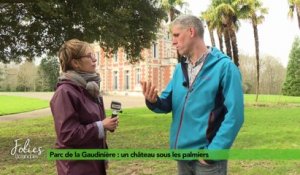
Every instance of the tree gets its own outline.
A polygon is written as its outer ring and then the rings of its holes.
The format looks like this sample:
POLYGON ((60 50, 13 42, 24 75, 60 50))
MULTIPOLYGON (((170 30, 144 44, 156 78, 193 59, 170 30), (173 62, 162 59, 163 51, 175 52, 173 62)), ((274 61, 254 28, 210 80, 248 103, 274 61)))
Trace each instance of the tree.
POLYGON ((168 19, 167 23, 169 23, 175 19, 176 15, 177 12, 178 14, 178 10, 174 7, 177 5, 181 6, 185 3, 184 2, 183 0, 161 0, 162 4, 162 6, 165 10, 165 12, 166 10, 168 15, 168 19))
POLYGON ((56 54, 63 41, 75 38, 91 42, 98 41, 101 47, 106 51, 111 52, 122 46, 128 55, 128 59, 132 62, 138 61, 141 57, 140 52, 143 48, 149 48, 151 41, 155 39, 162 19, 165 15, 162 9, 158 4, 157 0, 133 0, 129 1, 117 0, 88 0, 84 1, 78 0, 67 0, 63 1, 55 0, 50 0, 46 1, 35 1, 20 3, 1 3, 0 13, 1 17, 0 26, 1 24, 0 37, 0 61, 6 63, 11 61, 20 62, 24 57, 28 60, 46 53, 52 55, 56 54))
POLYGON ((286 79, 284 83, 284 86, 282 90, 284 95, 295 96, 300 96, 300 38, 298 37, 296 37, 293 43, 291 51, 289 55, 289 60, 287 68, 287 72, 286 79))
POLYGON ((260 75, 260 71, 259 44, 258 28, 257 26, 262 23, 264 19, 264 15, 268 13, 268 10, 262 6, 262 2, 259 0, 238 0, 234 3, 236 3, 238 7, 240 7, 239 12, 240 10, 240 17, 246 19, 250 19, 252 24, 253 31, 255 44, 256 62, 256 103, 258 100, 259 89, 260 75))
MULTIPOLYGON (((209 34, 212 46, 214 47, 216 46, 215 41, 214 35, 213 33, 215 26, 213 25, 213 21, 215 16, 214 11, 211 9, 209 9, 203 12, 202 13, 202 17, 199 17, 205 20, 207 24, 209 32, 209 34)), ((211 5, 210 8, 212 8, 211 5)), ((219 43, 221 43, 220 40, 219 43)))
POLYGON ((292 19, 294 15, 294 11, 296 11, 297 18, 298 22, 298 26, 300 30, 300 0, 288 0, 289 6, 289 10, 288 14, 292 19))
POLYGON ((5 74, 5 70, 4 65, 0 64, 0 82, 3 81, 5 74))
POLYGON ((16 91, 17 84, 17 80, 18 68, 13 64, 9 64, 11 65, 4 65, 3 69, 4 67, 3 73, 4 71, 3 77, 3 81, 1 83, 1 91, 16 91))
POLYGON ((226 48, 226 53, 229 57, 233 58, 234 62, 238 67, 239 65, 239 59, 237 42, 236 33, 237 29, 238 31, 238 26, 239 12, 237 9, 238 7, 233 5, 235 5, 234 0, 212 0, 212 2, 210 6, 206 12, 204 12, 204 16, 205 20, 210 24, 209 28, 218 30, 217 31, 219 40, 220 48, 222 51, 222 43, 223 41, 222 36, 223 34, 226 48))
POLYGON ((37 68, 36 67, 33 62, 25 61, 21 66, 20 64, 19 70, 17 76, 17 91, 26 91, 24 92, 31 91, 35 91, 36 89, 37 68))
POLYGON ((218 17, 219 16, 222 23, 224 27, 224 32, 226 48, 228 56, 232 57, 236 65, 239 66, 239 61, 238 48, 237 43, 236 32, 238 29, 238 23, 239 15, 236 6, 235 7, 233 1, 223 0, 221 1, 217 0, 215 4, 214 2, 216 9, 218 17))
POLYGON ((286 71, 286 69, 278 60, 271 56, 264 56, 262 60, 261 61, 261 78, 260 82, 261 88, 261 92, 265 94, 281 94, 282 87, 284 82, 286 71))
POLYGON ((202 17, 206 22, 207 23, 209 32, 212 45, 214 45, 215 41, 213 34, 213 31, 216 30, 217 32, 218 39, 219 43, 219 48, 223 53, 223 38, 224 28, 222 23, 215 9, 211 4, 206 11, 202 12, 202 17))
POLYGON ((240 66, 239 68, 242 75, 244 93, 248 94, 252 94, 255 93, 254 86, 253 86, 255 83, 255 60, 253 56, 245 55, 241 54, 243 55, 240 55, 240 66))
POLYGON ((2 91, 4 89, 3 84, 4 83, 2 83, 5 78, 5 74, 4 65, 0 64, 0 91, 2 91))
MULTIPOLYGON (((261 77, 260 82, 260 93, 263 94, 281 94, 281 90, 284 82, 286 72, 286 68, 275 58, 272 56, 266 55, 261 57, 261 66, 260 73, 261 77)), ((256 82, 256 74, 255 76, 256 68, 256 60, 255 56, 240 55, 240 68, 239 66, 243 79, 243 84, 244 92, 248 94, 255 94, 256 90, 256 87, 254 86, 256 82)))
POLYGON ((42 59, 38 69, 38 85, 37 90, 40 91, 53 91, 58 80, 59 72, 60 69, 58 59, 57 57, 46 57, 42 59))
POLYGON ((223 34, 222 29, 219 30, 217 30, 218 39, 219 43, 219 49, 223 52, 224 52, 223 49, 223 36, 222 32, 223 34))

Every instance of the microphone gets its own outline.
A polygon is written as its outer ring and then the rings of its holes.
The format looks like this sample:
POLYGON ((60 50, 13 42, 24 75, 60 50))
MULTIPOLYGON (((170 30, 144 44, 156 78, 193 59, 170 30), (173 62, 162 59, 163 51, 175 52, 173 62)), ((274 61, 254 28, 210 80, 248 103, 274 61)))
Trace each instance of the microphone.
POLYGON ((188 84, 185 80, 182 84, 184 87, 188 88, 188 84))
MULTIPOLYGON (((121 107, 121 103, 116 101, 112 101, 111 104, 112 113, 111 118, 117 117, 118 115, 118 113, 122 113, 121 107)), ((114 130, 110 131, 113 132, 114 132, 114 130)))
POLYGON ((188 85, 189 84, 185 81, 181 84, 185 87, 190 89, 188 89, 190 93, 191 92, 193 91, 193 88, 189 88, 188 85))
POLYGON ((121 103, 116 101, 112 101, 111 103, 112 115, 111 117, 113 118, 117 116, 119 114, 117 113, 122 113, 121 107, 121 103))

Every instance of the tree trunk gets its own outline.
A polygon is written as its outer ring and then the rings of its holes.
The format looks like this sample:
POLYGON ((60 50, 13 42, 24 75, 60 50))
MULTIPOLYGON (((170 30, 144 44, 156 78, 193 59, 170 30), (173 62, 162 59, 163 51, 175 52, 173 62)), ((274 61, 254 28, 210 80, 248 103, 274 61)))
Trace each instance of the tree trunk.
POLYGON ((213 30, 209 28, 210 24, 210 22, 207 22, 208 30, 209 30, 209 34, 211 41, 212 46, 215 47, 215 40, 213 32, 213 30))
POLYGON ((259 51, 259 40, 257 26, 255 17, 252 18, 252 23, 254 35, 255 43, 256 60, 256 101, 255 99, 256 103, 258 101, 259 89, 260 72, 260 68, 259 51))
POLYGON ((231 46, 230 35, 228 29, 228 27, 225 27, 224 33, 225 43, 226 49, 226 53, 231 59, 232 57, 232 53, 231 46))
POLYGON ((239 63, 239 52, 237 44, 236 36, 235 32, 233 28, 230 28, 230 37, 232 49, 233 57, 234 64, 235 64, 238 68, 240 64, 239 63))
POLYGON ((219 48, 224 54, 223 47, 223 36, 222 32, 217 32, 218 35, 219 45, 220 48, 219 48))
POLYGON ((300 7, 296 6, 297 20, 298 18, 298 26, 300 30, 300 7))
POLYGON ((212 45, 213 47, 217 46, 215 44, 214 34, 213 36, 213 30, 209 30, 209 33, 212 45))
POLYGON ((170 22, 172 22, 174 20, 175 16, 175 12, 174 7, 171 7, 169 13, 170 18, 170 22))

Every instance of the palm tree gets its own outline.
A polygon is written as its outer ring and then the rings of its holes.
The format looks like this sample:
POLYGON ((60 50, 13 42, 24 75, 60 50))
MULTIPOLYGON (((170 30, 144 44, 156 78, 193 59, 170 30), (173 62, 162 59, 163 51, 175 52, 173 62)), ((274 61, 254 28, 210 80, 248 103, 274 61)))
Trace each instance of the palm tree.
POLYGON ((264 19, 264 15, 268 13, 268 12, 267 8, 264 8, 262 2, 259 0, 237 0, 236 3, 240 5, 238 6, 242 8, 240 10, 241 18, 250 19, 252 24, 254 36, 255 43, 256 61, 256 103, 258 100, 259 89, 260 73, 260 67, 259 48, 259 43, 258 28, 257 26, 262 23, 264 19))
POLYGON ((217 32, 219 43, 219 48, 223 53, 223 34, 222 29, 218 30, 217 28, 217 32))
MULTIPOLYGON (((224 25, 223 25, 221 20, 217 13, 214 6, 211 4, 208 9, 201 14, 203 19, 205 20, 208 26, 208 29, 210 33, 210 36, 212 44, 215 42, 213 34, 213 31, 216 30, 218 38, 219 44, 219 48, 223 53, 223 36, 225 40, 225 43, 227 43, 226 50, 227 48, 227 53, 230 57, 232 55, 231 52, 230 40, 229 36, 230 35, 225 35, 224 25)), ((228 34, 228 32, 226 33, 228 34)))
POLYGON ((211 43, 214 48, 216 46, 215 41, 214 34, 213 33, 213 29, 209 27, 210 25, 210 21, 208 21, 206 22, 208 27, 210 39, 211 39, 211 43))
POLYGON ((237 41, 236 36, 236 32, 238 29, 238 25, 239 13, 236 6, 234 6, 234 0, 212 0, 212 5, 216 11, 217 18, 222 21, 221 22, 223 26, 223 31, 225 42, 227 55, 233 58, 234 62, 238 67, 239 65, 239 59, 237 41))
POLYGON ((180 12, 174 7, 177 5, 181 6, 185 4, 184 0, 161 0, 162 5, 165 10, 167 11, 168 15, 168 19, 167 23, 169 23, 175 19, 176 15, 176 13, 180 12))
POLYGON ((212 29, 218 30, 217 31, 220 46, 220 50, 224 51, 223 50, 223 36, 224 38, 226 49, 226 53, 229 57, 233 58, 234 62, 238 67, 239 65, 239 58, 237 40, 236 33, 238 29, 239 25, 239 21, 238 21, 240 17, 239 6, 234 2, 238 0, 212 0, 212 2, 208 9, 203 13, 202 14, 203 17, 206 21, 209 26, 210 31, 212 29))
POLYGON ((216 43, 215 45, 215 39, 213 34, 214 28, 213 23, 214 13, 213 15, 213 10, 210 9, 206 10, 206 11, 202 13, 202 17, 199 17, 203 20, 205 20, 208 28, 210 38, 212 46, 215 47, 216 43))
POLYGON ((288 0, 289 6, 289 15, 292 19, 294 11, 296 11, 298 22, 298 26, 300 30, 300 0, 288 0))

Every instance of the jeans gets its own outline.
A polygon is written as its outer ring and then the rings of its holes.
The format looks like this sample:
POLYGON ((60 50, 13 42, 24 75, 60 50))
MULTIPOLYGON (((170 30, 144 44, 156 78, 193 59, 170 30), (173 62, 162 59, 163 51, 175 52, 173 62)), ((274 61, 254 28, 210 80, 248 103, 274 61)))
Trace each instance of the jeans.
POLYGON ((178 175, 226 175, 227 173, 227 160, 217 161, 212 164, 208 165, 205 165, 201 163, 197 160, 194 160, 190 161, 178 161, 178 175))

